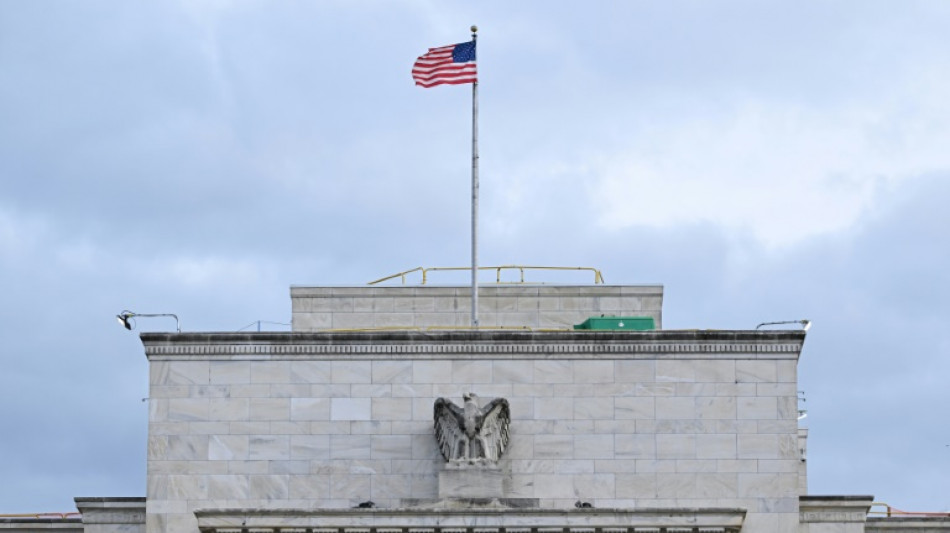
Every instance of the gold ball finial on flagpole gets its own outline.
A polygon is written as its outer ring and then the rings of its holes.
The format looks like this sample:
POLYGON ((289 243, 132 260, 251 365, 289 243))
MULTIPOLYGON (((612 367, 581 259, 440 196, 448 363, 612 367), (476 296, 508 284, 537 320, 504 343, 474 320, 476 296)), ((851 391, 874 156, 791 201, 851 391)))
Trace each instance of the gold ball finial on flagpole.
POLYGON ((472 25, 471 28, 472 33, 477 33, 478 29, 476 25, 472 25))

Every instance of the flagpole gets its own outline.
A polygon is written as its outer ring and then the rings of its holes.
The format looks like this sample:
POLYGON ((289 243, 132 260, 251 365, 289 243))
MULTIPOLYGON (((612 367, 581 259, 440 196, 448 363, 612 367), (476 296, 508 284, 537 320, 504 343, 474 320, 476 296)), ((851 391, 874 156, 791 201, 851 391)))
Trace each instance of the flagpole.
MULTIPOLYGON (((477 328, 479 324, 478 313, 478 271, 477 248, 478 204, 478 193, 479 189, 478 174, 478 124, 477 120, 478 102, 478 81, 473 82, 472 97, 472 199, 472 299, 472 326, 477 328)), ((477 26, 471 25, 473 45, 477 39, 477 26)), ((476 48, 476 64, 477 62, 477 46, 476 48)))

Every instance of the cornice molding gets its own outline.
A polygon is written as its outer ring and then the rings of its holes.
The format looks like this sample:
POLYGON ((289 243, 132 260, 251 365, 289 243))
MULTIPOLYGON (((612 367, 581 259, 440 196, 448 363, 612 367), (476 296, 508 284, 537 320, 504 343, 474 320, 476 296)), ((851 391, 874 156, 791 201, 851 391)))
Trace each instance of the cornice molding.
POLYGON ((314 343, 284 344, 176 344, 145 345, 145 354, 155 360, 184 358, 297 359, 344 358, 351 359, 408 358, 463 358, 475 357, 499 359, 553 359, 606 358, 711 359, 740 356, 764 359, 797 359, 802 344, 743 344, 637 343, 531 344, 443 343, 421 344, 318 344, 314 343))
POLYGON ((319 359, 323 358, 372 359, 438 358, 547 359, 606 358, 705 359, 744 357, 760 359, 798 359, 805 337, 803 332, 709 331, 705 330, 632 332, 521 331, 363 331, 303 333, 143 333, 141 337, 147 357, 154 360, 188 358, 233 359, 319 359))
POLYGON ((271 510, 247 509, 195 510, 201 533, 238 533, 248 531, 272 533, 294 532, 333 533, 463 533, 475 531, 482 533, 591 533, 597 531, 616 533, 662 532, 687 530, 717 533, 736 533, 741 530, 746 511, 742 509, 712 508, 642 509, 638 510, 618 509, 452 509, 389 509, 302 510, 280 509, 271 510))
POLYGON ((828 523, 865 522, 868 513, 873 501, 873 496, 816 496, 800 496, 800 522, 805 523, 828 523))

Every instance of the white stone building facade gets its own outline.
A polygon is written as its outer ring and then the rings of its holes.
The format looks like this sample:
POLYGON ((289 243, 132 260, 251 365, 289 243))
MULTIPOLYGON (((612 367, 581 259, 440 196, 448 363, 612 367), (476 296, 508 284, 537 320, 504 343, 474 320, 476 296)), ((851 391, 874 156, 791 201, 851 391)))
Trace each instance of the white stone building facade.
MULTIPOLYGON (((402 533, 675 532, 813 533, 889 531, 950 531, 950 519, 867 520, 871 496, 808 497, 803 434, 798 428, 797 367, 806 335, 803 331, 663 330, 661 286, 583 286, 499 285, 481 289, 480 329, 469 329, 470 300, 467 287, 292 287, 293 331, 277 333, 143 333, 141 337, 150 366, 150 399, 146 498, 108 516, 111 524, 84 531, 402 533), (508 399, 511 414, 509 447, 491 473, 448 472, 433 435, 433 404, 440 396, 459 402, 466 392, 508 399), (578 331, 572 325, 600 316, 651 316, 659 329, 647 331, 578 331)), ((108 499, 83 502, 99 509, 109 507, 108 499)))

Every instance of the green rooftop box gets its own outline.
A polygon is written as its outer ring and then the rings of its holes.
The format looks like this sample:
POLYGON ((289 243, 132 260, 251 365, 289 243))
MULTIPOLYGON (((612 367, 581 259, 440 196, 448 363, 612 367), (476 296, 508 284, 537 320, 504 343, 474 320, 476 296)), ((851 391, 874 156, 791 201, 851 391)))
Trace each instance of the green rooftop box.
POLYGON ((653 317, 643 316, 631 316, 629 317, 591 317, 580 324, 574 325, 574 330, 620 330, 643 331, 652 330, 656 329, 653 317))

